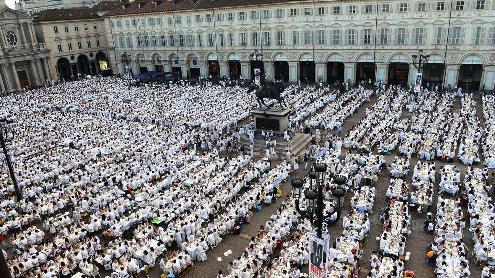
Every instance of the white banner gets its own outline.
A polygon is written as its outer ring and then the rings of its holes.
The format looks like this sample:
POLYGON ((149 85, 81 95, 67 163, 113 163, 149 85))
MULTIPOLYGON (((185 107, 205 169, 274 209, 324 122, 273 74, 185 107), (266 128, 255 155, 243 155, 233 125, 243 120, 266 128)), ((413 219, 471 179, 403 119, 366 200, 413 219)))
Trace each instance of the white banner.
POLYGON ((327 264, 327 257, 329 249, 329 244, 330 238, 328 234, 324 234, 322 239, 317 237, 316 233, 313 232, 308 234, 309 244, 309 257, 310 255, 309 262, 309 278, 320 278, 325 277, 325 275, 327 264))

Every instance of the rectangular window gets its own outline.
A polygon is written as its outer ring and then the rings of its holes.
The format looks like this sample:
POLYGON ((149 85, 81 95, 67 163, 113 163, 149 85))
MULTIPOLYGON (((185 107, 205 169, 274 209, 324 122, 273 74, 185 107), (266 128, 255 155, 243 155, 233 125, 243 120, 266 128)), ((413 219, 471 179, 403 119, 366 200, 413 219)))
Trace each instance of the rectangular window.
POLYGON ((420 3, 417 3, 417 9, 415 9, 419 12, 425 12, 426 10, 426 3, 422 2, 418 2, 420 3))
POLYGON ((99 47, 100 47, 100 42, 98 39, 96 42, 96 46, 99 47))
POLYGON ((491 27, 489 35, 489 43, 491 44, 495 44, 495 27, 491 27))
POLYGON ((158 41, 156 36, 151 36, 151 47, 157 47, 158 45, 158 41))
POLYGON ((220 33, 219 36, 219 45, 220 47, 224 47, 225 45, 225 35, 222 33, 220 33))
POLYGON ((282 31, 277 31, 277 45, 279 46, 283 46, 285 44, 284 39, 284 32, 282 31))
POLYGON ((59 43, 58 48, 58 52, 62 52, 62 47, 59 43))
POLYGON ((165 47, 167 44, 166 36, 162 35, 160 37, 160 46, 165 47))
POLYGON ((325 8, 323 7, 319 7, 318 10, 318 15, 321 15, 319 16, 324 15, 325 15, 325 8))
POLYGON ((283 18, 284 16, 284 10, 282 9, 277 9, 276 12, 276 18, 283 18))
POLYGON ((220 13, 218 15, 217 13, 217 18, 215 19, 219 22, 222 22, 224 19, 224 14, 220 13))
POLYGON ((445 42, 445 28, 443 27, 437 27, 435 31, 435 36, 434 43, 437 44, 444 44, 445 42))
POLYGON ((318 44, 322 45, 326 43, 325 34, 325 30, 318 30, 318 44))
POLYGON ((69 29, 66 25, 65 30, 65 32, 68 33, 69 31, 69 29))
POLYGON ((384 3, 383 5, 382 3, 382 7, 381 11, 384 13, 389 13, 390 11, 390 4, 388 3, 384 3))
POLYGON ((257 32, 253 32, 252 35, 252 46, 258 46, 258 34, 257 32))
POLYGON ((303 44, 306 45, 312 44, 311 37, 311 31, 307 30, 303 31, 303 44))
POLYGON ((473 41, 475 45, 482 45, 484 42, 484 31, 483 27, 475 27, 474 30, 474 35, 473 33, 474 38, 473 41))
POLYGON ((242 32, 244 33, 240 33, 240 42, 241 46, 247 46, 247 38, 246 33, 242 32))
POLYGON ((402 27, 397 29, 397 44, 406 44, 406 28, 405 28, 402 27))
POLYGON ((337 45, 339 45, 341 43, 341 39, 340 30, 332 30, 332 44, 337 45))
POLYGON ((337 6, 333 7, 333 14, 337 15, 340 14, 340 6, 337 6))
POLYGON ((53 27, 54 33, 58 34, 58 27, 56 26, 53 27))
POLYGON ((270 32, 264 32, 264 37, 263 35, 264 40, 264 44, 265 46, 269 46, 271 45, 270 36, 270 32))
POLYGON ((172 47, 176 46, 175 45, 175 36, 173 35, 169 35, 169 45, 172 47))
POLYGON ((208 22, 212 22, 212 15, 211 14, 207 14, 206 17, 206 21, 208 22))
POLYGON ((481 10, 485 9, 485 0, 477 0, 476 3, 476 8, 477 10, 481 10))
POLYGON ((254 19, 259 19, 258 14, 259 16, 258 11, 251 11, 251 19, 256 20, 254 19))
POLYGON ((264 19, 268 19, 271 18, 271 10, 264 10, 263 13, 263 17, 264 19))
POLYGON ((464 43, 463 42, 464 36, 463 32, 462 27, 453 27, 451 30, 449 38, 449 43, 452 44, 456 44, 456 45, 464 43))
POLYGON ((197 37, 197 43, 199 47, 202 47, 203 45, 202 40, 203 42, 202 38, 202 34, 198 34, 197 37))
POLYGON ((213 47, 214 45, 214 38, 213 34, 208 34, 208 47, 213 47))
POLYGON ((290 9, 290 16, 292 17, 297 16, 297 9, 290 9))
MULTIPOLYGON (((122 37, 118 38, 121 40, 121 48, 124 48, 124 38, 122 37)), ((87 48, 91 48, 91 41, 87 41, 87 48)))
POLYGON ((364 29, 363 32, 363 44, 367 45, 370 44, 371 44, 371 29, 364 29))
POLYGON ((150 18, 148 19, 148 23, 150 26, 154 26, 155 24, 155 19, 154 18, 150 18))
POLYGON ((408 3, 400 3, 399 10, 401 12, 407 12, 408 8, 408 3))
POLYGON ((145 35, 147 36, 144 36, 144 45, 145 47, 149 47, 150 45, 149 36, 145 35))
POLYGON ((441 11, 445 10, 445 2, 437 2, 436 9, 437 11, 441 11))
POLYGON ((370 14, 373 13, 373 5, 368 4, 366 5, 365 6, 365 12, 366 14, 370 14))
POLYGON ((352 5, 353 6, 349 6, 348 9, 348 13, 351 14, 356 14, 356 6, 352 5))
POLYGON ((299 43, 299 32, 297 31, 292 31, 292 45, 298 45, 299 43))
POLYGON ((459 11, 464 10, 464 6, 465 2, 463 1, 456 1, 456 3, 455 10, 459 11))
POLYGON ((230 46, 232 47, 235 44, 234 37, 233 33, 228 33, 229 45, 230 46))
POLYGON ((127 37, 126 40, 127 46, 128 48, 132 48, 133 46, 133 44, 132 37, 127 37))
POLYGON ((82 45, 81 42, 78 42, 77 45, 78 45, 78 49, 82 49, 82 45))
POLYGON ((74 29, 75 32, 78 32, 79 31, 78 26, 75 26, 74 29))
POLYGON ((72 44, 70 43, 68 43, 68 47, 69 51, 72 51, 72 44))
POLYGON ((233 13, 228 13, 228 21, 233 21, 234 19, 233 13))
POLYGON ((202 16, 200 15, 196 15, 195 18, 196 22, 201 23, 202 21, 202 16))
POLYGON ((310 8, 304 8, 304 15, 307 16, 311 16, 312 14, 312 9, 310 8))
POLYGON ((350 29, 349 31, 348 29, 347 36, 347 44, 352 45, 356 44, 356 31, 354 29, 350 29))
POLYGON ((186 19, 187 23, 190 24, 192 23, 192 19, 191 16, 187 16, 186 19))
POLYGON ((239 20, 245 20, 246 19, 246 15, 245 12, 239 12, 239 20))
POLYGON ((380 44, 385 45, 389 43, 389 29, 385 28, 381 28, 383 29, 380 29, 380 44))
MULTIPOLYGON (((162 26, 162 19, 163 18, 160 17, 156 18, 156 24, 160 26, 161 24, 162 26)), ((129 26, 128 21, 126 21, 126 25, 129 26)))
POLYGON ((414 28, 414 44, 419 45, 424 44, 426 40, 426 33, 425 28, 420 27, 418 28, 414 28))
POLYGON ((180 16, 176 16, 175 21, 175 23, 180 25, 182 20, 182 17, 180 16))
POLYGON ((186 42, 188 47, 194 47, 194 36, 192 35, 186 35, 186 42))

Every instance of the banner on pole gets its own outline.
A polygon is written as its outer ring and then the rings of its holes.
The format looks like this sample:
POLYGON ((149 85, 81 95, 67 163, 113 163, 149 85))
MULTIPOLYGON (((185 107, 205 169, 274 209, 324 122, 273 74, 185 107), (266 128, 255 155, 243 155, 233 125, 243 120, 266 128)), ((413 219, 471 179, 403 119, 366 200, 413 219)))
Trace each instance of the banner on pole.
POLYGON ((329 249, 329 242, 330 238, 328 234, 324 234, 322 239, 317 237, 316 233, 313 232, 308 234, 309 244, 309 278, 321 278, 325 276, 326 269, 327 263, 327 257, 329 249))
POLYGON ((416 76, 416 80, 414 90, 414 92, 419 93, 421 91, 421 87, 422 73, 420 72, 418 72, 416 76))

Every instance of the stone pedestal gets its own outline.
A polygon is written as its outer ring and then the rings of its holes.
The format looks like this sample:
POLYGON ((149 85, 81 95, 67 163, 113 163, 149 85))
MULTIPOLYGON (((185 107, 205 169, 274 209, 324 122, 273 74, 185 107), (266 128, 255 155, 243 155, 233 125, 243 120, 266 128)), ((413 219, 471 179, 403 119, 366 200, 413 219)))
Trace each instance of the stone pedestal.
POLYGON ((289 120, 288 122, 289 113, 289 109, 283 108, 272 108, 268 109, 256 109, 251 112, 254 118, 255 126, 255 130, 259 131, 264 130, 269 130, 278 133, 282 133, 288 128, 289 120))

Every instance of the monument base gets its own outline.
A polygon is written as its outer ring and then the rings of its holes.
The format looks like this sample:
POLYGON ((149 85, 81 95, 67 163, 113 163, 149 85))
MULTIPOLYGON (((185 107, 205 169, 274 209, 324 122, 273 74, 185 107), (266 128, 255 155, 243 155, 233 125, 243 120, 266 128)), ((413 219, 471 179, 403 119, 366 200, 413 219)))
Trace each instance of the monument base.
POLYGON ((251 112, 253 116, 255 125, 255 130, 269 130, 274 132, 281 133, 287 130, 289 122, 288 118, 290 113, 289 109, 283 108, 271 108, 266 110, 260 109, 256 109, 251 112))

